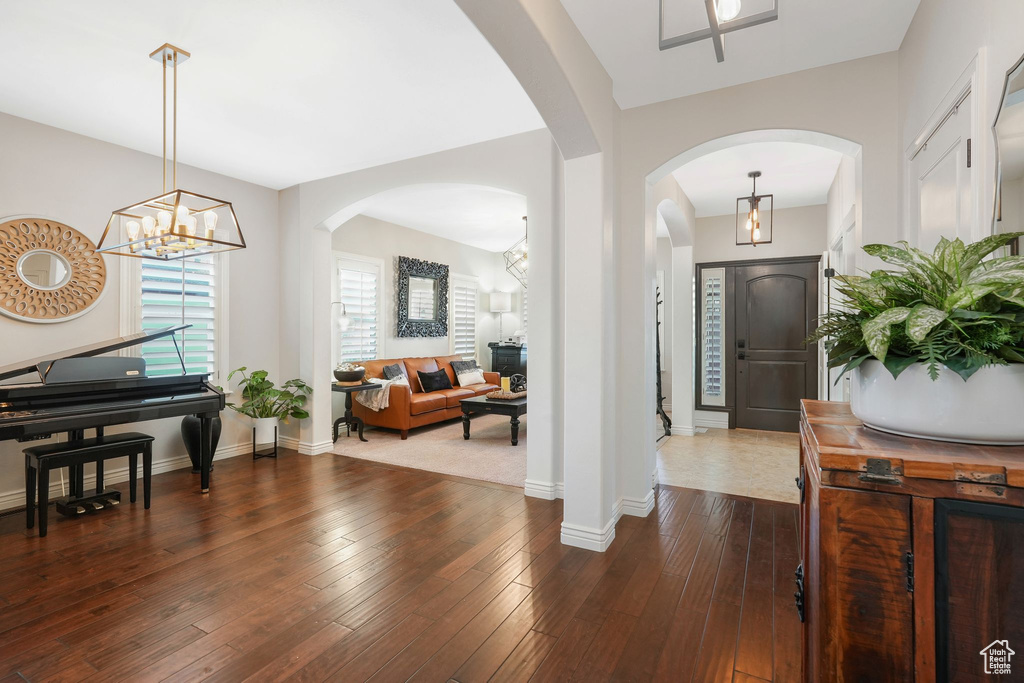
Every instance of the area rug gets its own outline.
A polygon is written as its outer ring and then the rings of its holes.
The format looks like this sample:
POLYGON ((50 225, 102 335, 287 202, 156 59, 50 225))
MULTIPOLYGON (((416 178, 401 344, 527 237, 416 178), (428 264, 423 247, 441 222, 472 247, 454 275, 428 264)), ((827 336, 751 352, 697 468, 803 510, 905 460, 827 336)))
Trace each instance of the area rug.
POLYGON ((359 459, 521 487, 524 486, 526 475, 526 440, 527 421, 525 415, 520 418, 519 441, 517 446, 512 446, 510 440, 510 419, 506 416, 484 414, 471 417, 471 439, 464 440, 461 420, 454 420, 410 430, 408 440, 402 441, 397 431, 367 428, 364 434, 368 443, 359 442, 354 431, 350 438, 342 431, 334 448, 335 453, 359 459))

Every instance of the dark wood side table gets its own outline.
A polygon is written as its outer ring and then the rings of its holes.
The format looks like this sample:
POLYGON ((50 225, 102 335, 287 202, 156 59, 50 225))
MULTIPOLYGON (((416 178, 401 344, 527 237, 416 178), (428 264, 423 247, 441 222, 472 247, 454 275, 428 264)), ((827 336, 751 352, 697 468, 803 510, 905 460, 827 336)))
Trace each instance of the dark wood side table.
POLYGON ((527 346, 502 345, 491 341, 487 346, 491 349, 492 357, 491 370, 505 377, 515 374, 527 375, 527 346))
POLYGON ((470 415, 476 413, 493 413, 510 416, 511 442, 514 447, 518 444, 519 416, 527 413, 527 398, 508 400, 490 399, 485 396, 479 396, 461 400, 460 403, 463 414, 462 420, 464 431, 464 439, 468 440, 470 436, 470 415))
POLYGON ((363 420, 353 415, 352 408, 353 394, 357 392, 381 387, 382 385, 370 382, 356 385, 351 385, 332 383, 332 391, 345 394, 345 412, 343 416, 335 421, 333 425, 333 437, 332 442, 336 442, 339 435, 339 426, 344 423, 346 427, 346 436, 350 436, 352 426, 357 427, 359 441, 367 442, 363 435, 364 425, 363 420))

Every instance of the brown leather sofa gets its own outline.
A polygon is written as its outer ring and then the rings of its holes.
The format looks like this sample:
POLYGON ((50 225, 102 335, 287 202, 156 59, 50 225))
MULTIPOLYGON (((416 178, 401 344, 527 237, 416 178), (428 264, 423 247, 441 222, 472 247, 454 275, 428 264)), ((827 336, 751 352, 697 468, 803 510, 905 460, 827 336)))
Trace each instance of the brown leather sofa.
POLYGON ((389 407, 379 411, 373 411, 357 401, 353 401, 353 414, 369 425, 399 430, 403 440, 407 438, 409 429, 461 417, 460 400, 473 396, 479 396, 499 388, 500 378, 498 373, 484 372, 485 383, 463 387, 458 385, 450 362, 462 360, 462 356, 455 355, 435 358, 429 357, 367 361, 362 363, 366 370, 366 378, 382 378, 384 366, 399 364, 409 381, 409 386, 395 385, 390 386, 389 407), (434 372, 443 368, 451 382, 453 389, 430 392, 423 392, 417 372, 434 372))

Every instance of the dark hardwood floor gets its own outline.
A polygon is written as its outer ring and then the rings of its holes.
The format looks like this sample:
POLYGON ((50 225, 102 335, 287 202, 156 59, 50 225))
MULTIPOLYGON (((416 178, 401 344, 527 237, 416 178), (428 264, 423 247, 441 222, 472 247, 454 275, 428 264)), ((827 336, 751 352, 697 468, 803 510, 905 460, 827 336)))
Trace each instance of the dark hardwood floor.
POLYGON ((613 546, 602 555, 559 544, 561 502, 530 499, 507 487, 381 466, 334 455, 308 457, 285 451, 277 461, 238 458, 217 462, 212 494, 199 496, 193 474, 181 471, 155 476, 152 510, 128 504, 81 519, 59 519, 51 506, 49 535, 42 539, 24 529, 24 514, 0 517, 0 681, 240 681, 244 680, 351 681, 599 681, 603 680, 792 681, 799 678, 799 626, 793 601, 797 538, 795 506, 662 486, 655 511, 648 519, 622 517, 613 546))

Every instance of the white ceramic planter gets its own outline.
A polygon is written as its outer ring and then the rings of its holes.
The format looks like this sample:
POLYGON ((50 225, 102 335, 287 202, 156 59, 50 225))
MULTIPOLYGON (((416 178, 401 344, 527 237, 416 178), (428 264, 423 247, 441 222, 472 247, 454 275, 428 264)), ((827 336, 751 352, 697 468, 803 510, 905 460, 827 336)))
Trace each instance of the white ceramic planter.
POLYGON ((851 409, 855 416, 870 427, 895 434, 954 442, 997 445, 1024 445, 1024 364, 985 367, 978 371, 966 382, 954 372, 942 367, 937 381, 930 380, 925 364, 916 364, 907 368, 896 380, 878 360, 868 360, 853 371, 851 385, 851 409))
POLYGON ((263 445, 275 443, 275 429, 278 425, 278 418, 271 417, 269 418, 262 418, 254 419, 253 422, 255 429, 255 443, 263 445))

